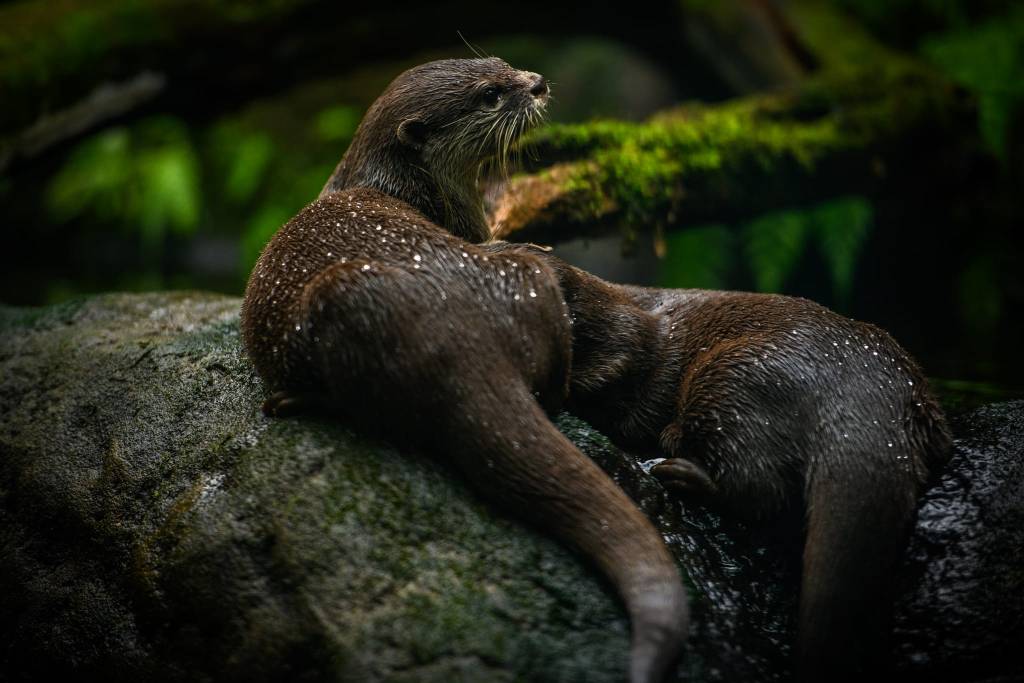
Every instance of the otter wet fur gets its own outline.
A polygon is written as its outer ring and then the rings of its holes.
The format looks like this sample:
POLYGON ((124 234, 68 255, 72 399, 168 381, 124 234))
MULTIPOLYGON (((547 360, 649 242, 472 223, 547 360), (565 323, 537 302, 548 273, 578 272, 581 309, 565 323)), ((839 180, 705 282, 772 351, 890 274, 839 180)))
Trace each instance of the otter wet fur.
MULTIPOLYGON (((555 268, 574 322, 571 385, 567 408, 633 453, 666 458, 650 470, 668 488, 747 521, 764 520, 802 503, 806 521, 798 621, 796 672, 801 681, 852 681, 885 670, 895 571, 901 560, 923 486, 950 457, 952 435, 917 363, 884 331, 872 325, 850 320, 806 299, 767 294, 677 289, 655 289, 613 285, 548 255, 545 259, 555 268)), ((498 246, 503 253, 537 250, 498 246)))
POLYGON ((248 354, 272 393, 264 411, 281 416, 317 404, 366 429, 429 451, 457 466, 482 496, 543 527, 577 548, 608 576, 623 599, 632 623, 631 682, 657 683, 671 671, 685 641, 688 624, 687 600, 678 570, 654 527, 610 478, 557 430, 548 417, 560 407, 568 389, 572 339, 567 311, 554 271, 539 255, 491 253, 476 243, 488 237, 477 180, 482 162, 502 159, 518 136, 542 114, 549 90, 541 75, 516 70, 497 58, 435 61, 400 74, 367 112, 351 145, 319 197, 279 230, 264 250, 249 279, 242 310, 243 341, 248 354))

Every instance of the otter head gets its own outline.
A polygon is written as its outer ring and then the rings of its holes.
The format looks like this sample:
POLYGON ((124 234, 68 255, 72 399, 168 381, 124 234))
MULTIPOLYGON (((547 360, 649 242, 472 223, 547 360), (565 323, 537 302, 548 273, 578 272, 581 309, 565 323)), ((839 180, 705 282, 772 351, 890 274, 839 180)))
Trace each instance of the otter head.
POLYGON ((417 66, 399 75, 367 111, 346 154, 320 196, 349 187, 372 187, 413 205, 429 218, 460 237, 479 243, 489 237, 477 181, 480 166, 489 159, 497 159, 502 166, 512 145, 523 132, 539 120, 548 100, 548 85, 540 74, 516 70, 498 58, 442 60, 417 66))

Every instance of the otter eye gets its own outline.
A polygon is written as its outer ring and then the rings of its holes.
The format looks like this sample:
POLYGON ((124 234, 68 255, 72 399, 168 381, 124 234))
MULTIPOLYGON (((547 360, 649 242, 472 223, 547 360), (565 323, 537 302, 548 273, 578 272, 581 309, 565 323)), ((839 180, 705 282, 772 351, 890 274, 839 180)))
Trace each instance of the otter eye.
POLYGON ((482 101, 488 106, 496 106, 499 102, 501 97, 502 91, 500 87, 496 85, 490 85, 483 90, 481 94, 482 101))

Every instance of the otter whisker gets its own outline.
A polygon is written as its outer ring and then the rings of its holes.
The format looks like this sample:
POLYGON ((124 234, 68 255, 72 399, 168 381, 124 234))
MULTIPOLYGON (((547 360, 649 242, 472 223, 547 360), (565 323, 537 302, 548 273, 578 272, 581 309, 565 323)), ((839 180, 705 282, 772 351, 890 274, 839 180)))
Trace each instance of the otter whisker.
POLYGON ((480 58, 484 58, 484 55, 474 46, 467 40, 460 30, 456 30, 457 35, 476 57, 480 58))
POLYGON ((446 128, 463 122, 473 116, 478 115, 478 112, 474 110, 470 110, 466 114, 440 126, 439 128, 446 128))
POLYGON ((491 134, 502 120, 502 116, 495 114, 494 119, 491 126, 480 140, 476 150, 477 155, 481 155, 491 134))
POLYGON ((500 155, 502 178, 507 178, 509 174, 509 169, 508 165, 509 157, 509 148, 511 140, 511 135, 514 131, 515 122, 517 114, 510 112, 506 115, 501 133, 500 144, 500 155))
POLYGON ((512 112, 505 111, 500 120, 500 124, 495 132, 495 138, 494 142, 495 146, 495 165, 499 176, 503 177, 507 175, 506 159, 507 151, 505 143, 506 133, 512 112))

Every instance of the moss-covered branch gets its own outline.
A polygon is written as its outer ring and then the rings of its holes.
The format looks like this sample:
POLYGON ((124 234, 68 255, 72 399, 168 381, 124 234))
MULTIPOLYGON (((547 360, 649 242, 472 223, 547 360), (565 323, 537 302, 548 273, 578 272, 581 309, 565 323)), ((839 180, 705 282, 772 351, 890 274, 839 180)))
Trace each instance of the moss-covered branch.
POLYGON ((973 131, 973 110, 951 83, 920 63, 891 52, 853 28, 849 19, 815 5, 797 4, 788 9, 787 19, 804 47, 813 55, 820 68, 794 88, 713 105, 686 105, 666 111, 641 124, 607 121, 545 127, 530 139, 535 157, 552 164, 513 179, 492 206, 496 238, 556 241, 621 226, 667 227, 741 217, 846 192, 867 190, 906 167, 918 172, 930 149, 956 143, 963 131, 973 131))

